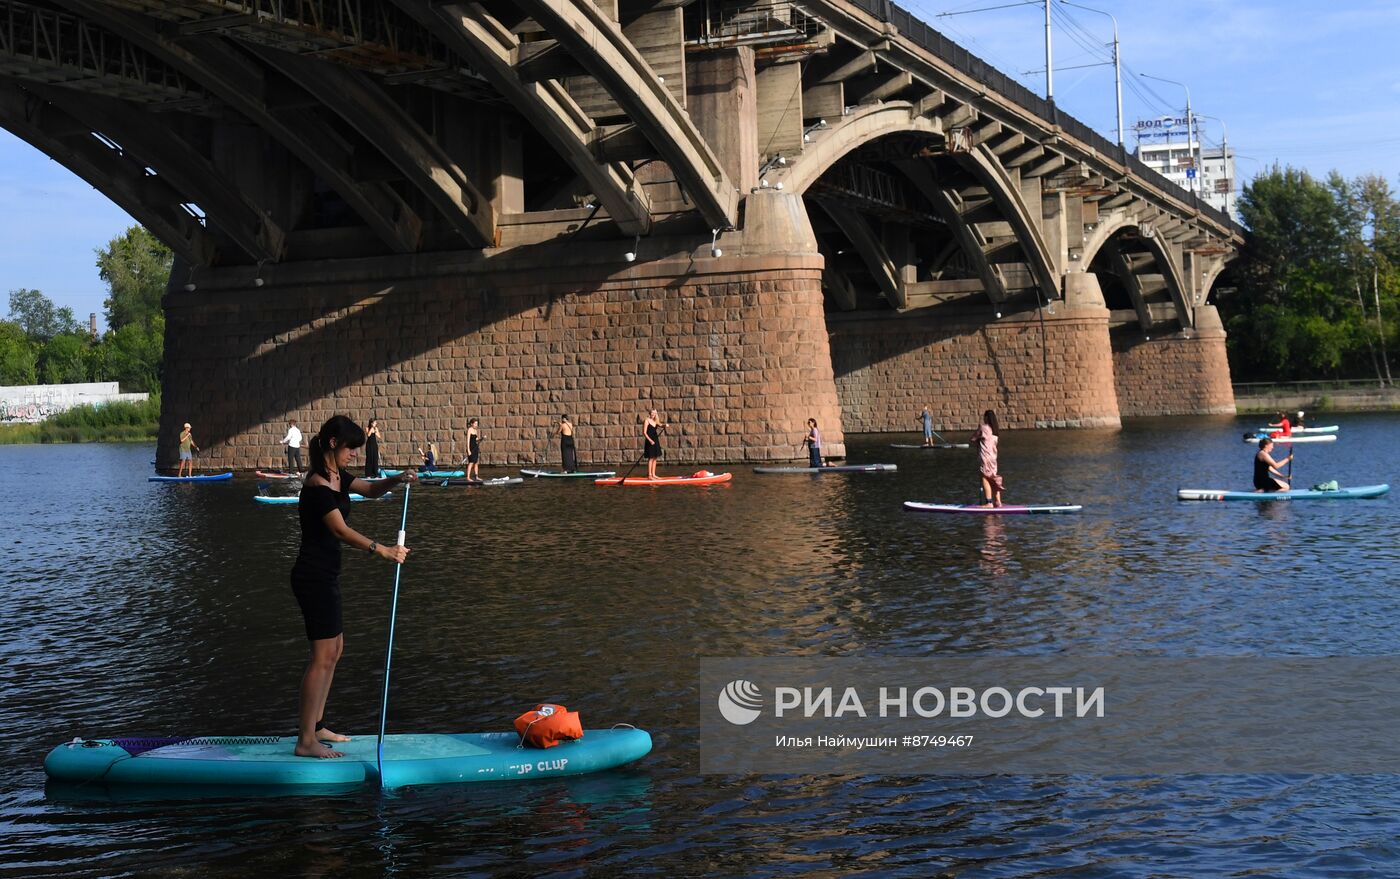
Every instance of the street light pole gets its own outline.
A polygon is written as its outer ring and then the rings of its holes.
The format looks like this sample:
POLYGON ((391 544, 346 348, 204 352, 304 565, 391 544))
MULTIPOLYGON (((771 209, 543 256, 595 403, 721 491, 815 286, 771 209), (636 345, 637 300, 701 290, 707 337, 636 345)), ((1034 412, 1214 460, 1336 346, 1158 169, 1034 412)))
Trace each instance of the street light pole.
MULTIPOLYGON (((1225 120, 1218 117, 1202 114, 1202 118, 1215 120, 1222 126, 1222 165, 1229 170, 1230 157, 1228 145, 1228 130, 1225 120)), ((1225 194, 1225 213, 1230 217, 1230 200, 1236 179, 1232 176, 1227 178, 1228 184, 1225 194)))
POLYGON ((1089 7, 1066 0, 1061 0, 1061 4, 1105 15, 1111 19, 1113 28, 1113 61, 1115 77, 1116 110, 1118 145, 1122 148, 1125 144, 1122 98, 1120 47, 1118 27, 1116 17, 1105 11, 1089 7))
POLYGON ((1051 5, 1049 0, 1044 0, 1045 26, 1046 81, 1047 101, 1053 103, 1053 75, 1052 52, 1051 5))
POLYGON ((1196 140, 1194 118, 1189 87, 1184 83, 1143 73, 1142 77, 1180 86, 1185 90, 1187 103, 1186 107, 1188 126, 1188 151, 1191 159, 1192 169, 1196 172, 1189 178, 1192 184, 1191 189, 1193 195, 1199 195, 1199 167, 1196 155, 1196 140))

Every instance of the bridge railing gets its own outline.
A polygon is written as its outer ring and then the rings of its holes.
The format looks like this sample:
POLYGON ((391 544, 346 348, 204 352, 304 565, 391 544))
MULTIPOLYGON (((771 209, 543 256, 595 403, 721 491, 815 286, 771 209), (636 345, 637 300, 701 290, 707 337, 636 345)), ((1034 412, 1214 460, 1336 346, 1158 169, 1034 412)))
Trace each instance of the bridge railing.
POLYGON ((957 70, 986 85, 1022 108, 1061 127, 1064 131, 1104 155, 1113 157, 1129 168, 1134 175, 1179 200, 1188 204, 1219 224, 1240 232, 1240 227, 1224 212, 1165 177, 1119 146, 1074 117, 1061 112, 1053 102, 1046 100, 942 34, 907 10, 888 0, 849 0, 852 4, 893 25, 904 36, 949 64, 957 70))

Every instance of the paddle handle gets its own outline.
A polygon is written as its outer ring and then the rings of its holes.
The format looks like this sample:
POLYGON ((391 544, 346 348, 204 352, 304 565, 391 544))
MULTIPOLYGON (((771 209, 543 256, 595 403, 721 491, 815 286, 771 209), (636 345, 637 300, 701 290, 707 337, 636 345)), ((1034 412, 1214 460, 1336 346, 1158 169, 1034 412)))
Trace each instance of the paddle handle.
POLYGON ((406 545, 406 531, 402 529, 398 531, 396 545, 402 547, 406 545))

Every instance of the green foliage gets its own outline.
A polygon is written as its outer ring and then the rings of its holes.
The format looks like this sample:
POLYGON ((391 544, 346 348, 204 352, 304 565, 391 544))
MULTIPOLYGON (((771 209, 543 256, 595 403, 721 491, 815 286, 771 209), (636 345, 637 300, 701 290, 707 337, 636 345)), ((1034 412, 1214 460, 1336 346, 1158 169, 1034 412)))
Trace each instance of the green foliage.
POLYGON ((1349 181, 1334 172, 1323 182, 1298 169, 1274 167, 1245 186, 1239 209, 1248 231, 1244 250, 1220 286, 1235 289, 1217 302, 1230 334, 1229 347, 1232 371, 1239 380, 1298 380, 1372 375, 1389 378, 1388 354, 1400 341, 1396 317, 1400 296, 1400 207, 1383 178, 1362 176, 1349 181))
POLYGON ((159 391, 163 364, 164 318, 157 313, 149 322, 129 323, 107 333, 102 342, 107 380, 117 380, 125 392, 159 391))
POLYGON ((43 343, 60 334, 79 332, 80 328, 70 307, 59 308, 39 290, 21 288, 9 292, 9 319, 18 324, 31 340, 43 343))
POLYGON ((37 360, 33 345, 19 324, 9 321, 0 321, 0 385, 28 385, 37 383, 37 360))
POLYGON ((86 352, 89 346, 85 337, 73 334, 55 335, 40 349, 38 361, 40 381, 44 384, 58 384, 83 382, 87 380, 88 374, 86 359, 86 352))
POLYGON ((89 405, 74 407, 41 423, 0 426, 0 444, 39 443, 110 442, 150 441, 156 438, 161 404, 159 394, 154 394, 145 402, 114 402, 95 406, 89 405))
POLYGON ((135 225, 96 251, 99 276, 108 286, 109 294, 104 304, 108 326, 114 332, 131 324, 149 323, 161 315, 161 302, 173 263, 173 252, 140 225, 135 225))

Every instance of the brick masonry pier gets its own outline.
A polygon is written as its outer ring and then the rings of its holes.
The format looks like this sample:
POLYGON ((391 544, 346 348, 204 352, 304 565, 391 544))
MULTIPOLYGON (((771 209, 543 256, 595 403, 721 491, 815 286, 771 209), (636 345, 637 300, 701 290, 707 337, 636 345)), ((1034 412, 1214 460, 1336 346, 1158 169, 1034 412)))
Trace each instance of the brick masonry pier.
POLYGON ((309 435, 332 413, 345 413, 363 424, 377 416, 385 427, 384 462, 409 462, 416 444, 435 440, 443 457, 465 455, 467 419, 481 419, 484 464, 558 462, 558 442, 550 437, 558 414, 568 413, 576 423, 581 462, 617 465, 638 458, 642 418, 654 406, 671 425, 664 441, 667 463, 791 459, 808 417, 819 419, 829 454, 843 454, 841 420, 822 310, 820 255, 710 257, 708 250, 628 265, 592 242, 573 250, 553 246, 499 257, 412 258, 284 267, 260 288, 210 274, 195 293, 172 293, 167 299, 167 361, 173 369, 164 386, 160 461, 171 461, 180 423, 191 421, 201 446, 200 467, 251 467, 278 464, 287 418, 294 417, 309 435))
POLYGON ((831 323, 836 379, 848 432, 912 431, 924 404, 929 406, 940 429, 974 429, 986 409, 996 410, 1001 425, 1008 428, 1066 427, 1083 428, 1117 428, 1120 423, 1109 346, 1106 308, 1058 309, 1052 314, 1030 311, 996 318, 990 308, 957 309, 923 318, 834 318, 831 323))

